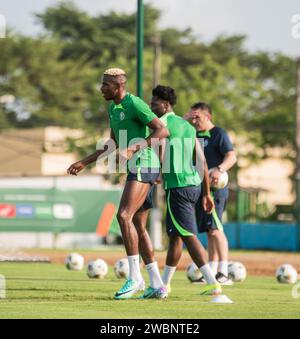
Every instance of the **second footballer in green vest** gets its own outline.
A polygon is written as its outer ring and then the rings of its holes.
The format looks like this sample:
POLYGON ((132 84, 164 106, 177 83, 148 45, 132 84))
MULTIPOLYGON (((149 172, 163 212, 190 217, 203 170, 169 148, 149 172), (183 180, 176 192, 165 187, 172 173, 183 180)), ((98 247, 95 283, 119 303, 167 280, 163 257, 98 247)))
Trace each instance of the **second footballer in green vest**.
POLYGON ((202 292, 202 294, 215 295, 221 294, 222 290, 220 285, 215 278, 208 264, 206 251, 200 242, 197 237, 197 226, 195 206, 201 195, 201 184, 203 176, 203 206, 206 211, 210 212, 214 209, 214 204, 210 194, 208 171, 203 152, 196 138, 196 131, 191 125, 173 112, 173 107, 176 103, 176 95, 173 88, 165 86, 157 86, 152 92, 151 110, 156 114, 169 130, 168 142, 162 157, 162 170, 164 185, 167 197, 167 218, 166 220, 167 232, 170 241, 163 278, 164 284, 168 286, 174 273, 181 254, 175 253, 173 251, 179 248, 181 249, 184 242, 191 257, 202 273, 208 285, 202 292), (195 167, 195 157, 198 158, 198 165, 202 165, 203 170, 195 167))

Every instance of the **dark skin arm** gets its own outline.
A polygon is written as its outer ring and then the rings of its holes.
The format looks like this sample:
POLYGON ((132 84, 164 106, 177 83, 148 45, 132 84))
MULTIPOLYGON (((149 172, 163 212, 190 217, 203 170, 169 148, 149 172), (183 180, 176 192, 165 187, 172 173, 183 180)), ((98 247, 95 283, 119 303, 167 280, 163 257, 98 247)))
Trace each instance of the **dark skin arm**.
POLYGON ((170 135, 168 130, 165 126, 160 120, 159 118, 155 118, 147 125, 152 131, 152 133, 144 140, 146 141, 144 145, 139 144, 135 144, 130 146, 126 149, 123 150, 119 152, 120 158, 120 162, 123 163, 131 159, 134 154, 140 150, 144 148, 153 146, 154 138, 158 141, 162 139, 166 138, 170 135))
MULTIPOLYGON (((108 150, 109 147, 108 144, 104 146, 104 149, 97 151, 83 159, 73 164, 68 168, 67 173, 71 175, 77 175, 81 171, 87 166, 93 163, 100 157, 105 153, 107 155, 113 152, 115 149, 108 150)), ((169 132, 162 122, 158 118, 154 118, 148 125, 153 131, 146 139, 146 143, 145 147, 151 146, 151 139, 161 139, 165 138, 169 136, 169 132)), ((133 145, 126 149, 119 152, 120 162, 125 162, 130 159, 133 155, 135 153, 141 149, 141 147, 138 143, 137 145, 133 145)), ((116 143, 116 139, 112 130, 111 130, 110 134, 110 138, 116 143)))
POLYGON ((203 205, 204 209, 207 213, 211 213, 215 206, 214 203, 213 199, 210 194, 210 181, 206 159, 198 139, 196 139, 195 148, 194 153, 195 151, 196 167, 200 177, 200 179, 203 175, 203 205))
POLYGON ((161 166, 160 174, 158 179, 156 180, 155 184, 161 184, 163 182, 162 175, 164 156, 165 156, 166 142, 167 139, 163 139, 162 141, 161 139, 159 150, 159 159, 161 166))
POLYGON ((93 163, 100 157, 105 153, 107 155, 111 153, 116 149, 114 148, 109 149, 109 145, 112 139, 114 141, 116 146, 116 140, 113 132, 111 129, 110 134, 110 138, 104 146, 103 150, 98 150, 93 153, 85 158, 73 164, 68 168, 67 172, 68 174, 77 176, 77 174, 81 171, 87 166, 93 163))

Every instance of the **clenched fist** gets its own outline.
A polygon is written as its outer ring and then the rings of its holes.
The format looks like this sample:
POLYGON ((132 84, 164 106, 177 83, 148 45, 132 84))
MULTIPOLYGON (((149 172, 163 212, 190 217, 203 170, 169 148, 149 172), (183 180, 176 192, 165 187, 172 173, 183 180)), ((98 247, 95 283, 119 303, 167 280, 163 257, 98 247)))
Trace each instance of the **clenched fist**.
POLYGON ((77 174, 85 168, 85 164, 81 161, 79 161, 75 163, 70 166, 67 171, 68 174, 77 176, 77 174))

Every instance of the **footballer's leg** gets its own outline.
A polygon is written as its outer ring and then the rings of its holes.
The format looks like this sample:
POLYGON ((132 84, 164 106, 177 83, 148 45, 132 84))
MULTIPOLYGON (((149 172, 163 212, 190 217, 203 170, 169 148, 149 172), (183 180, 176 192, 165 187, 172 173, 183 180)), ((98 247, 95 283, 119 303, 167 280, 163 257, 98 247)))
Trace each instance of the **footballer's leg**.
POLYGON ((218 272, 219 258, 219 255, 217 243, 218 242, 217 238, 217 234, 218 230, 213 229, 209 229, 207 232, 208 244, 208 249, 209 263, 212 270, 215 276, 218 272))
POLYGON ((150 185, 148 184, 136 181, 127 181, 121 199, 117 216, 120 226, 127 255, 138 255, 138 237, 137 232, 133 223, 133 218, 136 213, 143 204, 147 196, 149 189, 150 185))
POLYGON ((174 234, 169 237, 169 243, 167 255, 166 260, 166 265, 176 267, 178 264, 182 254, 182 250, 183 242, 180 236, 176 234, 174 234))
POLYGON ((139 252, 145 264, 146 265, 151 263, 154 262, 154 252, 151 240, 148 232, 146 228, 148 217, 149 217, 150 209, 142 211, 137 211, 133 218, 133 223, 137 231, 138 236, 139 240, 139 252))
POLYGON ((181 238, 178 234, 173 234, 169 236, 169 244, 167 253, 166 262, 163 273, 162 278, 164 284, 167 288, 169 294, 171 291, 171 281, 174 274, 177 266, 181 257, 182 253, 183 242, 181 238))
POLYGON ((214 267, 214 273, 216 273, 217 280, 223 285, 232 285, 233 281, 228 278, 228 242, 226 236, 222 230, 210 229, 208 235, 211 242, 214 242, 215 246, 215 251, 211 254, 214 256, 210 258, 210 264, 214 267), (219 260, 216 267, 216 263, 214 259, 211 260, 216 255, 219 260))
POLYGON ((208 234, 209 240, 213 247, 213 251, 210 251, 210 264, 213 268, 214 273, 216 273, 216 277, 219 283, 223 285, 232 285, 233 281, 228 277, 228 254, 229 250, 228 245, 228 241, 224 232, 223 226, 221 221, 223 212, 225 208, 226 202, 226 198, 222 192, 218 191, 214 193, 215 209, 212 214, 208 216, 211 220, 209 224, 208 234), (215 260, 218 259, 218 262, 215 260))
POLYGON ((124 189, 119 208, 117 216, 119 222, 124 243, 129 263, 129 278, 124 285, 115 295, 115 299, 128 299, 138 292, 144 289, 144 282, 140 270, 139 260, 138 237, 137 231, 133 223, 133 218, 138 209, 142 206, 147 196, 150 186, 150 184, 140 182, 132 180, 127 182, 124 189))
POLYGON ((154 252, 151 240, 148 232, 146 228, 148 216, 150 211, 149 207, 144 211, 142 207, 133 217, 133 222, 136 228, 138 234, 139 240, 139 250, 145 264, 149 277, 150 283, 150 287, 147 288, 142 298, 146 299, 151 298, 159 298, 159 299, 167 297, 167 291, 164 285, 159 272, 158 264, 155 260, 154 252))
POLYGON ((197 237, 197 225, 195 209, 196 202, 199 198, 201 191, 200 187, 183 187, 185 188, 180 188, 169 190, 167 196, 167 226, 168 234, 173 233, 177 233, 182 239, 185 244, 190 255, 196 265, 200 270, 204 277, 208 285, 203 294, 220 294, 222 290, 219 284, 212 273, 207 260, 207 255, 205 250, 197 237))
MULTIPOLYGON (((206 233, 208 238, 208 252, 209 264, 214 276, 217 274, 218 259, 215 245, 215 241, 209 235, 209 228, 211 223, 211 219, 210 215, 204 210, 202 199, 203 201, 202 193, 195 205, 196 218, 197 222, 198 233, 206 233), (213 266, 212 260, 213 257, 216 262, 213 266), (214 265, 215 265, 216 269, 215 273, 214 271, 214 265)), ((201 278, 190 282, 200 284, 206 284, 206 282, 203 276, 201 278)))

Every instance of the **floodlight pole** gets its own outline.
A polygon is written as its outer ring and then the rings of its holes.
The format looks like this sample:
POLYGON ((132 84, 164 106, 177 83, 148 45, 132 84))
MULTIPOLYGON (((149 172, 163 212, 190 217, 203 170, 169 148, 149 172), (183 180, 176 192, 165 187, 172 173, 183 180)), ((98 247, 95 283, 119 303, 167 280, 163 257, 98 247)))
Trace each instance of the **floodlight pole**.
POLYGON ((296 173, 295 177, 296 195, 296 209, 297 233, 297 251, 300 251, 300 59, 298 59, 297 62, 298 69, 297 76, 297 95, 296 116, 296 141, 296 173))
POLYGON ((160 83, 161 71, 161 56, 162 50, 161 43, 161 39, 159 34, 156 34, 153 38, 152 40, 154 49, 154 53, 153 72, 153 88, 155 88, 160 83))
POLYGON ((136 72, 137 76, 137 81, 136 85, 137 89, 137 95, 141 98, 143 98, 143 60, 144 38, 144 7, 143 0, 138 0, 137 17, 137 27, 136 31, 137 37, 137 68, 136 72))

